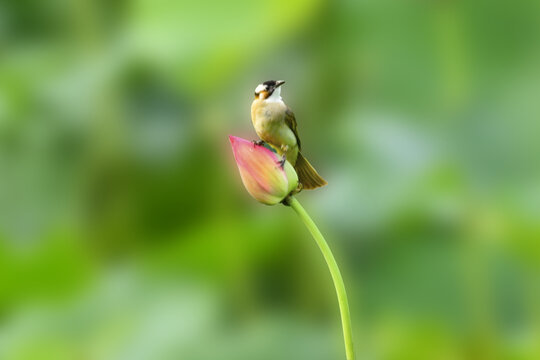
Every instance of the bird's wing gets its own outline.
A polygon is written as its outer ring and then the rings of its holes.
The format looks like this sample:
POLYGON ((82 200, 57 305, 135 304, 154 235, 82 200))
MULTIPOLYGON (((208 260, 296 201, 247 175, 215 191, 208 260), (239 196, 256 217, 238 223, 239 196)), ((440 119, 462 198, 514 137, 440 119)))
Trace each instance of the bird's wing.
POLYGON ((296 138, 299 150, 301 150, 301 145, 297 130, 297 124, 294 113, 291 109, 287 107, 285 114, 285 121, 288 126, 293 132, 296 138))

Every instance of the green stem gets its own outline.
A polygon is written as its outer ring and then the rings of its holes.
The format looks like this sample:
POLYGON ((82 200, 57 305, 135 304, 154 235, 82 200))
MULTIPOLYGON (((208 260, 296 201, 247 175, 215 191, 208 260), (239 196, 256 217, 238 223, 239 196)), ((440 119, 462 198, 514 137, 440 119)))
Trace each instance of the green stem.
POLYGON ((312 235, 319 247, 329 268, 333 280, 337 295, 341 316, 344 338, 346 354, 346 360, 355 360, 352 334, 351 321, 347 296, 344 283, 338 266, 330 248, 316 225, 302 206, 292 195, 285 201, 300 217, 312 235))

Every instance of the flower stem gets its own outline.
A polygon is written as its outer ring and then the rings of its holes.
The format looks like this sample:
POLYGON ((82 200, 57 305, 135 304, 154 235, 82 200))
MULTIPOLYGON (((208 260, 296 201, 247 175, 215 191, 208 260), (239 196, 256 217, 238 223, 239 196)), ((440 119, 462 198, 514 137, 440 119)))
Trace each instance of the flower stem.
POLYGON ((351 321, 347 296, 344 283, 338 266, 330 248, 316 225, 302 206, 293 196, 289 196, 286 200, 286 204, 290 205, 292 209, 296 212, 305 224, 315 240, 321 251, 329 268, 333 280, 337 295, 341 316, 342 325, 344 337, 346 356, 346 360, 353 360, 355 359, 352 335, 351 321))

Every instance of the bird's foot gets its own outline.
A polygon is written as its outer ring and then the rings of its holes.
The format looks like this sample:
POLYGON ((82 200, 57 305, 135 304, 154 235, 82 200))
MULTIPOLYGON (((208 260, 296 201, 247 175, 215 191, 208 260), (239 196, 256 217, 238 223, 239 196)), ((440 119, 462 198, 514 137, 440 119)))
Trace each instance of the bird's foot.
POLYGON ((284 167, 286 160, 286 155, 282 155, 282 157, 280 161, 279 162, 281 169, 284 169, 284 167))
POLYGON ((252 143, 255 145, 262 146, 264 145, 264 141, 262 140, 252 140, 252 143))

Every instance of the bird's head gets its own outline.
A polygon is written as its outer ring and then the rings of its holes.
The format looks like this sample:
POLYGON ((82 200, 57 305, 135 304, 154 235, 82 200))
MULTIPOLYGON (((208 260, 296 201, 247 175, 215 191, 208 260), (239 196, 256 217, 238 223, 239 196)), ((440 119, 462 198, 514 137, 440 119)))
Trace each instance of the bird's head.
POLYGON ((280 86, 286 82, 282 80, 268 80, 257 86, 255 90, 255 98, 263 100, 272 97, 280 98, 280 94, 281 90, 280 86))

